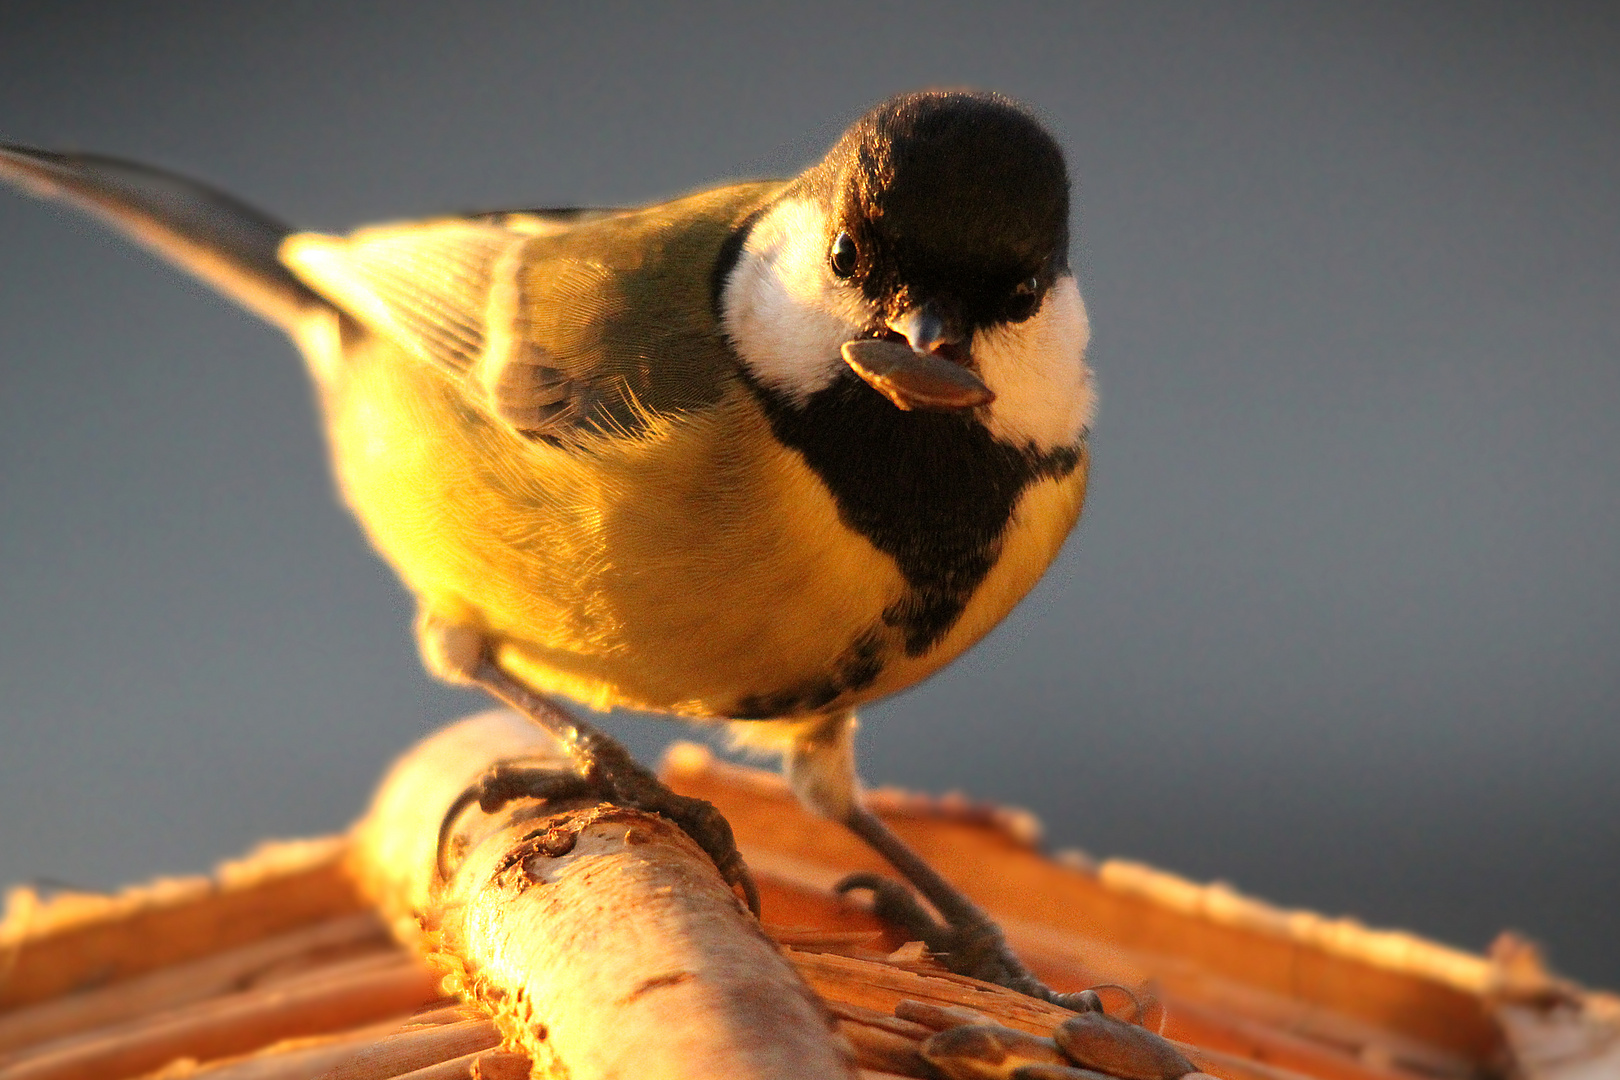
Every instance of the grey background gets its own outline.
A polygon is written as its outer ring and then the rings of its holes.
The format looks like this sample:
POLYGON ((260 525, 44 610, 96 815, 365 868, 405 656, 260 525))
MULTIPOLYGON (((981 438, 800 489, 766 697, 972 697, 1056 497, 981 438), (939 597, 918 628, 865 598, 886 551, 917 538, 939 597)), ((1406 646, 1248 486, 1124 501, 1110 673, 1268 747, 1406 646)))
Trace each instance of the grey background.
MULTIPOLYGON (((901 89, 955 83, 997 88, 1037 105, 1068 149, 1077 184, 1075 255, 1097 328, 1093 356, 1103 395, 1087 519, 1041 587, 986 643, 931 683, 868 711, 863 762, 869 779, 1030 805, 1060 843, 1132 856, 1289 903, 1411 928, 1475 949, 1508 925, 1534 935, 1568 973, 1620 986, 1620 663, 1620 332, 1620 28, 1613 5, 1180 5, 810 6, 768 17, 759 3, 652 14, 601 4, 71 4, 12 0, 0 6, 0 138, 124 154, 203 176, 301 225, 331 229, 452 209, 651 200, 727 178, 796 171, 870 103, 901 89)), ((479 703, 420 675, 407 632, 408 604, 334 501, 301 367, 279 336, 85 221, 4 194, 0 220, 0 880, 51 879, 95 887, 205 866, 266 836, 334 831, 354 818, 382 765, 418 733, 479 703)), ((645 755, 682 729, 626 718, 613 724, 645 755)))

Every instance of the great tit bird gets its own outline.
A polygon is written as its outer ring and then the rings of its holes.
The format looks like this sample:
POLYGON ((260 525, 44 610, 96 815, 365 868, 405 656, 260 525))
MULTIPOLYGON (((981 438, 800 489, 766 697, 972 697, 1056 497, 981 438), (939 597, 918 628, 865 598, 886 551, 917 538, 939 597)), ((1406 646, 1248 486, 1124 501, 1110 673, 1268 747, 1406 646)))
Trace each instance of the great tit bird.
POLYGON ((909 686, 947 664, 995 626, 1043 574, 1082 511, 1094 394, 1085 358, 1089 321, 1069 263, 1069 180, 1060 146, 1024 108, 992 93, 920 92, 884 101, 849 128, 823 159, 792 180, 732 184, 639 209, 502 211, 371 227, 343 236, 295 232, 232 198, 183 178, 113 159, 9 147, 0 152, 0 175, 95 212, 287 332, 302 350, 318 388, 339 487, 372 543, 417 599, 420 651, 436 676, 481 685, 572 739, 589 783, 684 820, 733 881, 747 881, 724 822, 661 788, 613 744, 539 695, 734 723, 741 742, 782 752, 794 791, 813 809, 847 824, 896 864, 948 922, 933 927, 914 901, 863 878, 959 970, 1045 995, 984 916, 861 807, 853 746, 856 705, 909 686))

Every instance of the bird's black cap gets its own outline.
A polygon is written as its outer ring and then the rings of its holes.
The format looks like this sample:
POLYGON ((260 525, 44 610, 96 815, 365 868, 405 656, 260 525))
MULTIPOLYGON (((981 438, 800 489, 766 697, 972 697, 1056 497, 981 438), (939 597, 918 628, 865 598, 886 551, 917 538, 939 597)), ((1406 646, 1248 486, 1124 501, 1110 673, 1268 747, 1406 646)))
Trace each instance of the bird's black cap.
POLYGON ((1009 99, 988 92, 930 91, 901 95, 879 105, 853 124, 806 179, 832 209, 832 233, 848 232, 860 254, 851 280, 871 299, 893 312, 927 299, 942 304, 968 327, 993 324, 1009 316, 1009 295, 1019 283, 1036 277, 1040 294, 1067 267, 1069 186, 1062 150, 1034 117, 1009 99))

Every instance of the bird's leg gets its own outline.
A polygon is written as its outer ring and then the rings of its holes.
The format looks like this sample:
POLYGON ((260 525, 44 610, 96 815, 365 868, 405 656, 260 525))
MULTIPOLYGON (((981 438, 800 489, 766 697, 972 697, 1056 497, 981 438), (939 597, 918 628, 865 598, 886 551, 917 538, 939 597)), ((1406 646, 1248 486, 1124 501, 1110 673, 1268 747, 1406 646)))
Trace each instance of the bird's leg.
POLYGON ((839 892, 865 888, 874 894, 874 910, 882 917, 897 922, 922 941, 954 972, 987 981, 1074 1009, 1086 1001, 1078 994, 1056 994, 1039 981, 1010 950, 999 927, 986 913, 936 871, 862 804, 854 754, 855 715, 848 710, 827 717, 827 722, 800 736, 789 750, 785 763, 788 780, 802 803, 819 814, 843 823, 892 865, 938 912, 943 924, 927 912, 904 886, 873 874, 851 874, 836 886, 839 892))
POLYGON ((578 777, 559 778, 556 771, 497 766, 456 802, 457 811, 477 800, 486 813, 522 796, 552 797, 593 793, 612 803, 656 813, 676 823, 711 857, 727 884, 741 888, 752 913, 759 915, 758 891, 736 847, 730 825, 710 802, 676 794, 630 755, 619 742, 520 683, 497 664, 486 647, 476 662, 460 673, 466 682, 479 686, 556 737, 578 768, 578 777))

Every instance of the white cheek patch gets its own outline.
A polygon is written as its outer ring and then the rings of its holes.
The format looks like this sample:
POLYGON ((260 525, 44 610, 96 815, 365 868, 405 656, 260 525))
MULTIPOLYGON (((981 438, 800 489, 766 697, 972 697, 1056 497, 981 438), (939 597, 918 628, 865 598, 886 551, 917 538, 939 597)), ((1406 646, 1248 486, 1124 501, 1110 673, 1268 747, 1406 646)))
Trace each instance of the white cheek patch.
POLYGON ((772 209, 753 227, 737 264, 726 282, 722 299, 725 330, 754 379, 800 403, 832 382, 846 368, 839 347, 871 322, 875 314, 858 292, 834 278, 827 266, 826 218, 820 209, 808 201, 788 201, 772 209))
MULTIPOLYGON (((800 404, 847 370, 839 348, 877 321, 878 312, 856 291, 833 276, 827 265, 827 224, 823 211, 811 201, 789 201, 776 206, 755 225, 723 291, 724 329, 753 378, 800 404)), ((980 374, 997 399, 979 413, 991 435, 1004 443, 1043 452, 1074 445, 1093 420, 1096 397, 1084 356, 1089 339, 1089 321, 1075 281, 1071 275, 1055 282, 1035 316, 1023 321, 977 334, 971 348, 980 374)))
POLYGON ((971 349, 981 376, 997 397, 984 411, 986 429, 1001 442, 1043 452, 1074 445, 1093 420, 1097 398, 1084 357, 1089 338, 1089 321, 1074 278, 1070 275, 1055 282, 1037 313, 1025 321, 988 330, 976 336, 971 349))

